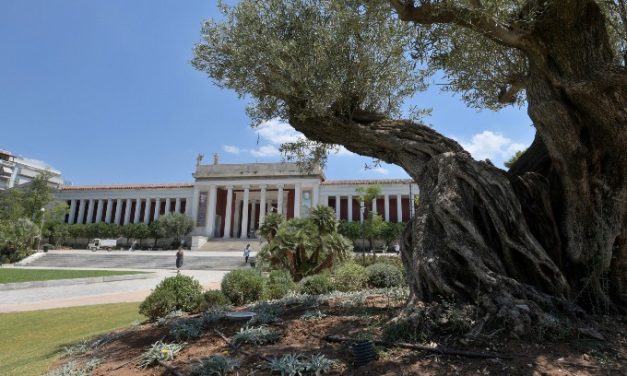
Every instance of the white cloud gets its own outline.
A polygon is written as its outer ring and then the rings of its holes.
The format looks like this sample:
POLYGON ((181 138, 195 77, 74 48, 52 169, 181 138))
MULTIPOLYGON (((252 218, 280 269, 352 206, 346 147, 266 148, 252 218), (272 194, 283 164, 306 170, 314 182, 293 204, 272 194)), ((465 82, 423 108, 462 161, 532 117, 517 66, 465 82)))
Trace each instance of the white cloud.
POLYGON ((378 174, 385 175, 389 174, 389 170, 383 167, 379 166, 374 166, 376 167, 363 167, 361 171, 369 174, 375 173, 378 174))
POLYGON ((238 147, 230 145, 224 145, 223 148, 225 152, 238 155, 243 150, 238 147))
POLYGON ((270 157, 277 156, 281 155, 279 150, 276 146, 270 145, 263 145, 258 148, 254 149, 251 149, 250 152, 253 156, 258 157, 270 157))
POLYGON ((259 136, 271 144, 278 145, 289 142, 293 142, 304 138, 303 134, 293 129, 289 124, 284 122, 277 118, 272 119, 262 123, 257 127, 256 132, 259 136))
POLYGON ((478 160, 483 160, 487 158, 492 160, 497 159, 505 160, 512 156, 516 151, 525 149, 527 147, 523 144, 517 143, 501 134, 486 130, 473 136, 469 143, 460 142, 463 148, 470 152, 473 157, 478 160))

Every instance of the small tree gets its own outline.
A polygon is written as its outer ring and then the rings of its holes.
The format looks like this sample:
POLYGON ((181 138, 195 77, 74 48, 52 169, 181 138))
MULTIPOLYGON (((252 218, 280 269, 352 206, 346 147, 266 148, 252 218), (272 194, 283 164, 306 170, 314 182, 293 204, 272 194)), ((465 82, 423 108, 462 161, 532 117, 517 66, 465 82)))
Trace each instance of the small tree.
POLYGON ((370 248, 374 254, 374 241, 381 238, 384 229, 386 224, 382 216, 371 212, 369 216, 364 223, 364 236, 369 242, 370 248))
POLYGON ((268 213, 258 231, 261 236, 268 242, 272 241, 276 235, 278 231, 280 225, 285 221, 285 217, 280 214, 276 213, 268 213))
POLYGON ((401 234, 405 227, 405 223, 395 223, 385 222, 381 232, 381 238, 385 241, 386 247, 390 247, 391 243, 398 240, 401 234))
MULTIPOLYGON (((299 281, 304 277, 318 273, 322 271, 331 269, 336 262, 349 259, 352 246, 349 241, 338 233, 334 212, 327 207, 317 206, 311 210, 310 217, 305 219, 294 218, 279 224, 274 236, 262 249, 258 255, 261 259, 280 269, 288 270, 294 281, 299 281)), ((264 232, 267 239, 271 232, 269 227, 264 232)))
POLYGON ((34 241, 40 234, 38 226, 27 218, 19 218, 14 221, 0 221, 0 259, 12 262, 16 262, 28 256, 31 252, 34 241))
POLYGON ((148 225, 149 233, 150 231, 150 236, 154 239, 153 248, 156 248, 158 240, 164 237, 166 233, 164 228, 161 224, 160 220, 155 220, 148 225))
POLYGON ((170 213, 163 216, 157 221, 164 237, 174 238, 175 241, 180 244, 181 239, 192 231, 194 223, 192 219, 185 215, 180 213, 170 213))

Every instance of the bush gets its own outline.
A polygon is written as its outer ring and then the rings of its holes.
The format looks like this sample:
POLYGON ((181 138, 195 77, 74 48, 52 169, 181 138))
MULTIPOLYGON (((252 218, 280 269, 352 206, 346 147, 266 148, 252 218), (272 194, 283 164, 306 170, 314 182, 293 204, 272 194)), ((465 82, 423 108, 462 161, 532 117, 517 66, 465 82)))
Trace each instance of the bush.
POLYGON ((384 263, 376 263, 366 267, 367 273, 368 283, 371 287, 380 288, 387 288, 401 285, 403 282, 403 274, 398 267, 384 263))
POLYGON ((369 255, 365 257, 357 257, 353 260, 357 263, 365 267, 375 264, 380 263, 392 265, 398 268, 401 272, 404 277, 405 275, 405 268, 401 258, 397 256, 377 256, 369 255))
POLYGON ((330 277, 328 273, 319 274, 307 277, 300 281, 299 286, 299 291, 304 294, 315 295, 319 295, 326 294, 334 290, 332 282, 330 277))
POLYGON ((221 355, 212 355, 208 357, 200 359, 196 367, 192 371, 191 376, 225 376, 231 373, 234 369, 239 367, 239 361, 231 358, 225 357, 221 355))
POLYGON ((223 293, 230 302, 235 305, 241 305, 253 302, 258 300, 262 297, 264 290, 264 278, 258 274, 255 270, 247 269, 239 269, 227 273, 222 280, 221 287, 223 293))
POLYGON ((295 289, 296 285, 293 281, 290 275, 287 271, 279 270, 275 270, 270 273, 269 278, 264 293, 264 298, 272 300, 275 299, 280 299, 287 295, 291 291, 295 289))
POLYGON ((204 304, 203 305, 203 310, 214 307, 219 306, 224 306, 229 304, 229 301, 223 293, 222 291, 218 290, 209 290, 203 293, 204 304))
POLYGON ((278 341, 281 337, 281 333, 277 330, 270 329, 262 326, 258 327, 250 327, 246 326, 246 327, 241 328, 239 332, 234 335, 231 339, 231 343, 235 346, 239 346, 243 344, 261 345, 269 343, 274 343, 278 341))
POLYGON ((202 302, 202 288, 198 281, 191 277, 179 274, 175 276, 167 278, 160 282, 152 293, 141 303, 139 312, 148 317, 153 321, 160 317, 164 317, 173 311, 180 310, 186 312, 193 312, 197 310, 202 302))
POLYGON ((347 291, 357 291, 363 289, 366 285, 368 278, 368 276, 364 267, 355 263, 346 263, 339 267, 334 271, 333 278, 334 283, 337 290, 346 292, 347 291))
POLYGON ((171 326, 170 330, 170 334, 177 342, 186 341, 195 338, 199 337, 202 333, 201 328, 202 320, 198 319, 191 320, 180 320, 176 322, 171 326))

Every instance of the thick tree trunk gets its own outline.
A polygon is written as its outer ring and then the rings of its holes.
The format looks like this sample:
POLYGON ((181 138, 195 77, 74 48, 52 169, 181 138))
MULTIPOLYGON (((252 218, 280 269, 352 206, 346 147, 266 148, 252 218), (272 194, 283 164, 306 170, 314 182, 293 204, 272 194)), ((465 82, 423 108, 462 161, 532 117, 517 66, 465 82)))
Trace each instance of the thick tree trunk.
POLYGON ((430 301, 441 298, 477 304, 485 314, 482 324, 496 319, 518 334, 524 333, 530 324, 555 325, 556 314, 581 315, 582 309, 627 312, 627 73, 614 67, 601 14, 593 1, 574 1, 563 8, 551 7, 543 14, 528 41, 530 68, 527 90, 529 113, 538 132, 534 143, 508 173, 486 162, 476 161, 455 142, 424 126, 405 121, 379 120, 360 120, 314 119, 305 122, 294 115, 291 124, 312 140, 343 145, 349 150, 402 166, 421 187, 421 198, 416 214, 404 236, 402 257, 410 278, 410 287, 416 299, 430 301))

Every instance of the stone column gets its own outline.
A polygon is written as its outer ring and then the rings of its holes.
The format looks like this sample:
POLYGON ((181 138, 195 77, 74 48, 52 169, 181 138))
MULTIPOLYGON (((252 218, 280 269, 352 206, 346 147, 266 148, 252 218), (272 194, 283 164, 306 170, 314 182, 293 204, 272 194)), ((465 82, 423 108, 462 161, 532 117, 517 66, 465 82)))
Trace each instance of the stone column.
POLYGON ((227 239, 231 237, 231 226, 232 206, 233 202, 232 198, 233 194, 233 186, 227 186, 227 194, 226 209, 225 218, 224 233, 223 238, 227 239))
POLYGON ((198 218, 199 194, 200 195, 199 187, 195 186, 194 187, 193 198, 191 202, 188 201, 186 204, 186 213, 190 208, 191 210, 191 216, 195 224, 197 222, 198 218))
POLYGON ((364 201, 361 201, 361 196, 360 199, 359 203, 360 207, 360 223, 362 223, 364 222, 365 206, 366 205, 364 201))
POLYGON ((151 200, 152 199, 148 198, 144 201, 146 201, 146 205, 145 205, 143 222, 146 224, 149 224, 150 220, 150 216, 151 200))
POLYGON ((335 195, 335 206, 336 218, 338 221, 341 217, 341 196, 339 195, 335 195))
POLYGON ((75 216, 76 209, 76 201, 78 201, 74 199, 70 201, 70 207, 69 211, 68 224, 73 224, 75 221, 76 214, 75 216))
POLYGON ((112 199, 108 199, 107 202, 107 208, 105 216, 105 222, 107 223, 111 223, 112 215, 113 201, 112 199))
POLYGON ((175 210, 174 208, 175 213, 180 213, 181 203, 181 198, 176 198, 175 203, 175 210))
POLYGON ((302 184, 300 183, 295 183, 295 187, 294 206, 294 218, 300 218, 301 216, 301 209, 302 203, 301 205, 302 197, 302 184))
POLYGON ((373 215, 377 214, 377 198, 374 198, 372 201, 372 211, 373 215))
POLYGON ((353 196, 349 194, 347 197, 348 205, 348 222, 352 222, 353 214, 353 196))
POLYGON ((96 223, 98 223, 102 221, 102 214, 104 202, 104 200, 99 198, 98 203, 96 215, 96 223))
POLYGON ((265 215, 267 211, 266 190, 266 185, 260 185, 261 190, 260 207, 259 222, 259 226, 261 226, 265 218, 265 215))
POLYGON ((93 213, 95 204, 95 200, 93 199, 89 199, 88 202, 87 217, 85 223, 92 223, 93 221, 93 213))
POLYGON ((248 229, 248 216, 249 194, 249 186, 245 184, 244 189, 243 206, 241 224, 241 231, 240 238, 243 239, 247 239, 248 235, 247 231, 248 229))
POLYGON ((327 195, 323 195, 321 198, 321 203, 319 203, 323 206, 328 207, 328 197, 327 195))
POLYGON ((384 217, 386 222, 389 222, 389 194, 385 194, 384 197, 384 217))
POLYGON ((255 222, 256 214, 256 202, 255 200, 251 200, 251 211, 250 228, 249 226, 250 232, 254 232, 256 230, 255 225, 256 227, 256 220, 255 222))
POLYGON ((282 184, 278 184, 277 187, 278 187, 277 200, 277 213, 279 214, 283 214, 283 191, 284 185, 282 184))
POLYGON ((235 207, 233 225, 233 238, 235 238, 239 236, 237 231, 241 230, 241 214, 240 207, 242 200, 237 198, 237 194, 234 194, 234 203, 235 207))
POLYGON ((136 224, 140 222, 141 214, 141 204, 142 200, 140 199, 135 199, 135 207, 134 218, 133 223, 136 224))
POLYGON ((116 208, 114 222, 116 224, 120 224, 121 220, 122 204, 122 199, 117 199, 116 202, 116 208))
POLYGON ((196 219, 193 215, 192 216, 193 208, 193 198, 188 197, 186 198, 185 199, 185 214, 190 217, 194 220, 195 223, 196 219))
POLYGON ((397 194, 396 196, 397 200, 397 221, 398 223, 402 222, 403 215, 402 202, 402 196, 401 194, 397 194))
POLYGON ((130 223, 131 210, 132 202, 130 198, 126 199, 126 207, 123 224, 125 224, 125 225, 130 223))
POLYGON ((312 201, 312 207, 315 207, 319 205, 319 191, 320 185, 318 184, 314 184, 312 190, 312 196, 313 194, 312 201))
POLYGON ((206 231, 208 238, 213 238, 215 234, 215 219, 216 211, 217 189, 217 185, 212 185, 209 187, 209 191, 207 207, 207 212, 206 231))
POLYGON ((165 214, 169 214, 171 209, 171 200, 170 198, 166 198, 165 201, 165 214))
POLYGON ((86 200, 81 199, 79 201, 78 218, 76 219, 76 223, 81 224, 82 224, 84 220, 85 208, 85 202, 86 200))
POLYGON ((155 221, 159 219, 160 215, 161 200, 160 198, 156 198, 155 202, 155 206, 154 219, 155 221))

